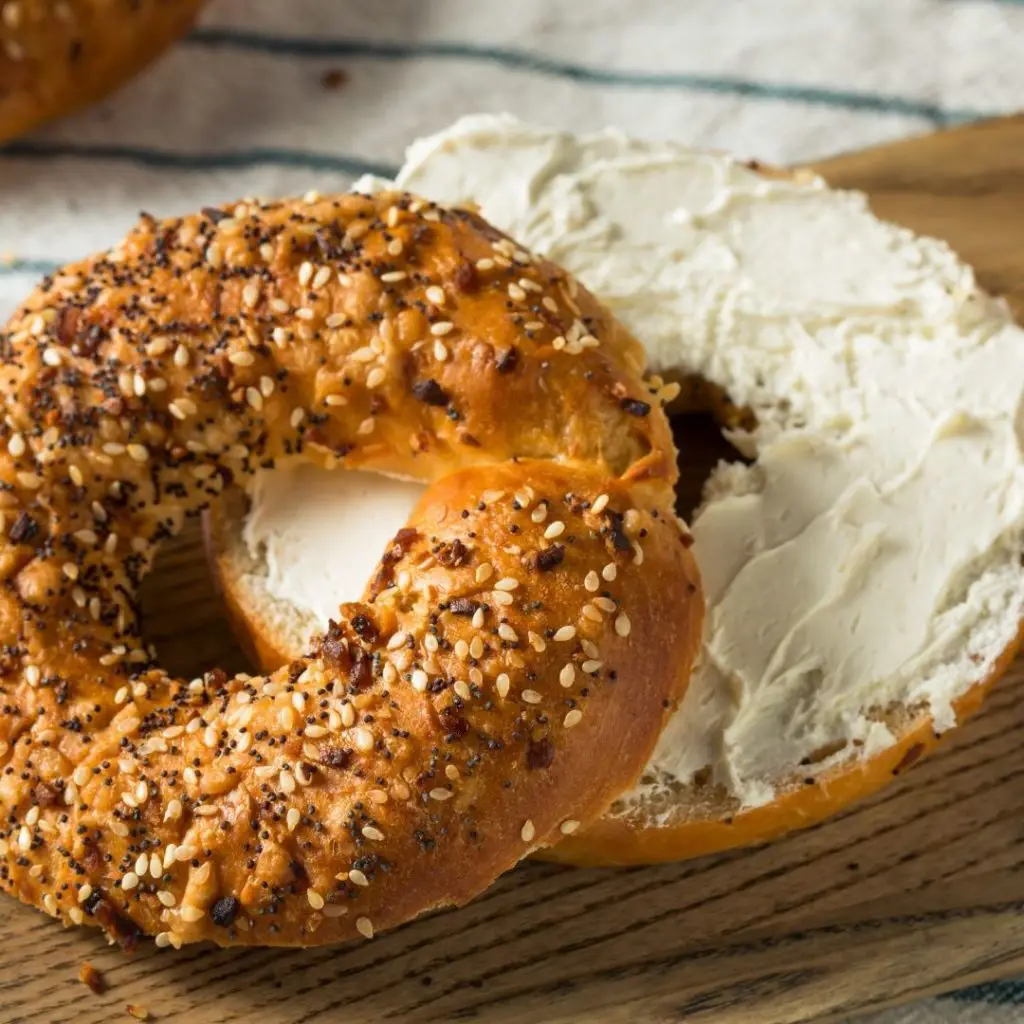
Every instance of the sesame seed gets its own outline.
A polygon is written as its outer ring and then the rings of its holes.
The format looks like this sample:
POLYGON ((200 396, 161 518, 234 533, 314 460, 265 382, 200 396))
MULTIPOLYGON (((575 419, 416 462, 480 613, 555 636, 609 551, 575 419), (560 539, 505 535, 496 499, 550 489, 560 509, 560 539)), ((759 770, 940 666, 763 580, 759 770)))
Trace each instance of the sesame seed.
POLYGON ((602 661, 594 659, 590 659, 583 662, 581 666, 582 671, 587 674, 592 674, 600 671, 603 665, 602 661))
POLYGON ((559 674, 559 681, 562 687, 567 688, 571 687, 575 680, 576 669, 573 663, 569 662, 564 665, 559 674))
POLYGON ((514 283, 510 283, 507 290, 510 298, 514 301, 521 302, 526 300, 526 292, 518 285, 514 283))
POLYGON ((382 367, 377 366, 371 369, 367 375, 366 382, 367 387, 372 389, 377 387, 384 382, 387 376, 386 370, 382 367))
POLYGON ((249 406, 256 411, 262 411, 264 404, 263 396, 256 387, 248 386, 245 392, 246 400, 249 406))
MULTIPOLYGON (((483 641, 480 636, 474 636, 470 642, 469 647, 469 653, 472 658, 478 660, 484 655, 484 646, 483 641)), ((515 639, 514 632, 511 639, 515 639)), ((508 636, 504 638, 510 639, 508 636)))
POLYGON ((613 563, 608 563, 603 568, 601 574, 603 579, 608 582, 613 582, 617 576, 617 566, 613 563))
POLYGON ((180 910, 179 914, 182 920, 188 923, 195 923, 202 919, 205 915, 205 910, 192 904, 183 904, 180 910))
POLYGON ((446 299, 446 294, 441 286, 432 285, 427 287, 425 294, 427 299, 436 306, 444 306, 446 299))
POLYGON ((25 679, 29 686, 37 687, 41 679, 41 670, 37 665, 29 664, 24 670, 25 679))
POLYGON ((182 368, 186 367, 189 363, 190 359, 190 354, 187 348, 183 345, 179 344, 175 351, 173 361, 177 367, 182 368))
POLYGON ((260 292, 260 283, 258 279, 251 279, 244 287, 242 293, 242 301, 245 306, 251 308, 256 306, 259 300, 260 292))
POLYGON ((370 920, 366 917, 359 917, 356 921, 356 928, 365 938, 372 939, 374 935, 374 929, 370 920))
POLYGON ((602 617, 601 613, 595 605, 591 603, 588 603, 583 605, 581 612, 584 618, 597 622, 602 622, 602 617))
POLYGON ((457 680, 453 685, 453 689, 457 695, 463 700, 466 701, 470 700, 472 695, 469 687, 467 683, 461 680, 457 680))
POLYGON ((451 790, 443 787, 438 787, 430 790, 429 795, 431 799, 438 801, 445 801, 449 799, 454 795, 451 790))
POLYGON ((576 628, 570 624, 562 627, 555 631, 553 638, 556 642, 568 642, 575 638, 576 634, 576 628))
POLYGON ((498 627, 498 634, 501 639, 511 642, 515 642, 518 638, 514 629, 507 622, 501 622, 498 627))
POLYGON ((58 349, 48 348, 44 350, 42 357, 43 361, 47 366, 55 368, 60 366, 63 360, 62 352, 58 349))
POLYGON ((255 358, 251 352, 245 351, 237 351, 230 354, 228 357, 229 362, 236 366, 243 367, 247 367, 254 364, 255 358))
POLYGON ((411 684, 416 691, 420 692, 424 692, 427 688, 429 682, 429 678, 426 672, 421 669, 417 669, 412 673, 411 680, 411 684))
POLYGON ((407 276, 406 272, 402 271, 391 271, 380 275, 380 280, 385 283, 396 283, 405 280, 407 276))
POLYGON ((494 260, 489 258, 482 258, 477 260, 475 265, 478 270, 486 272, 494 268, 495 264, 494 260))
POLYGON ((369 880, 363 871, 354 868, 348 872, 348 880, 354 884, 361 887, 366 887, 370 884, 369 880))
POLYGON ((298 273, 298 283, 304 287, 308 285, 313 275, 313 265, 308 261, 304 261, 300 266, 298 273))
POLYGON ((529 843, 535 838, 535 827, 532 821, 528 819, 521 828, 521 839, 525 842, 529 843))
POLYGON ((312 286, 315 290, 325 286, 332 276, 332 269, 326 265, 319 268, 313 278, 312 286))
POLYGON ((368 435, 375 430, 375 417, 371 416, 364 419, 360 424, 357 430, 357 433, 362 436, 368 435))
POLYGON ((596 592, 600 587, 600 579, 596 571, 589 571, 586 576, 584 582, 585 589, 590 592, 596 592))
POLYGON ((446 346, 439 340, 435 340, 433 344, 433 354, 435 359, 440 362, 446 362, 449 356, 449 352, 446 346))
POLYGON ((453 330, 455 325, 449 321, 440 321, 432 325, 429 332, 436 337, 442 337, 447 335, 453 330))
POLYGON ((139 884, 140 879, 137 873, 131 870, 130 872, 126 873, 122 880, 122 890, 129 891, 135 889, 139 884))
POLYGON ((501 698, 505 698, 509 692, 510 684, 510 678, 508 674, 504 673, 500 673, 496 678, 495 683, 496 691, 501 698))
POLYGON ((631 624, 628 616, 624 613, 620 613, 617 617, 614 624, 616 634, 622 637, 626 637, 630 634, 631 624))
POLYGON ((529 704, 539 704, 542 699, 542 695, 534 689, 524 689, 521 693, 521 697, 523 701, 529 704))
POLYGON ((175 906, 177 901, 175 896, 170 891, 162 890, 157 892, 157 897, 159 901, 164 907, 171 908, 175 906))
POLYGON ((578 709, 571 709, 566 715, 563 721, 563 726, 568 729, 574 727, 581 721, 583 716, 581 711, 578 709))
POLYGON ((555 521, 550 523, 544 532, 544 539, 554 539, 560 536, 565 530, 565 524, 561 521, 555 521))
POLYGON ((609 614, 615 611, 617 606, 612 599, 602 595, 602 596, 595 597, 593 603, 601 610, 609 614))
POLYGON ((322 910, 325 904, 325 901, 322 895, 315 890, 311 889, 307 889, 307 899, 310 906, 315 910, 322 910))
POLYGON ((576 820, 568 819, 561 824, 560 829, 561 833, 565 835, 570 835, 577 831, 580 825, 580 822, 576 820))
POLYGON ((353 744, 358 751, 363 752, 368 752, 373 749, 374 743, 373 735, 368 729, 361 727, 355 727, 351 733, 353 744))
POLYGON ((514 603, 514 599, 511 594, 500 590, 495 590, 491 596, 492 603, 500 607, 506 607, 510 606, 514 603))

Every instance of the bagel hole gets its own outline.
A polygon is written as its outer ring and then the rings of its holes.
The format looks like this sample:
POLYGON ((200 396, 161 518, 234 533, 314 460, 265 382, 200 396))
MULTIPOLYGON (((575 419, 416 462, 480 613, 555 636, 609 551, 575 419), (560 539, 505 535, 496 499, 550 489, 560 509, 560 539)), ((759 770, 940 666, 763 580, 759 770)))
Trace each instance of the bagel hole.
POLYGON ((677 460, 679 479, 676 489, 676 512, 688 523, 692 521, 694 511, 701 505, 704 486, 711 472, 719 462, 750 464, 722 435, 722 427, 710 413, 696 412, 686 412, 672 417, 671 424, 678 453, 677 460))
POLYGON ((193 678, 213 668, 220 668, 231 674, 242 671, 258 673, 237 642, 226 617, 222 602, 208 571, 201 520, 189 519, 181 535, 164 543, 159 550, 152 570, 142 582, 139 595, 142 619, 142 633, 145 643, 155 647, 160 665, 174 676, 193 678))

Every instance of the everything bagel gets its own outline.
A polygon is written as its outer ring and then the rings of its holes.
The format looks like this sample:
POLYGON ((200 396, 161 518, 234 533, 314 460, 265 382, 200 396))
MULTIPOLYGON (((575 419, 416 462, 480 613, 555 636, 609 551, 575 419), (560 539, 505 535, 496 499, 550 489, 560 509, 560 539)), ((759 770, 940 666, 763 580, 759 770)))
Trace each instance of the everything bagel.
POLYGON ((142 69, 189 29, 206 0, 137 0, 131 3, 115 3, 110 0, 4 0, 0 5, 0 141, 16 136, 51 118, 61 116, 99 100, 142 69))
POLYGON ((688 533, 672 513, 674 453, 666 419, 642 378, 639 345, 582 288, 555 266, 529 255, 477 217, 392 193, 232 206, 162 223, 146 217, 119 247, 46 279, 0 334, 2 571, 0 694, 0 886, 67 924, 96 924, 125 944, 146 933, 165 946, 205 939, 224 944, 320 944, 373 933, 434 907, 466 901, 522 857, 594 820, 639 773, 685 684, 700 632, 702 604, 688 533), (307 654, 265 678, 212 671, 193 681, 174 680, 156 666, 140 635, 135 593, 160 541, 255 468, 305 461, 402 474, 433 483, 378 563, 360 602, 347 604, 307 654))

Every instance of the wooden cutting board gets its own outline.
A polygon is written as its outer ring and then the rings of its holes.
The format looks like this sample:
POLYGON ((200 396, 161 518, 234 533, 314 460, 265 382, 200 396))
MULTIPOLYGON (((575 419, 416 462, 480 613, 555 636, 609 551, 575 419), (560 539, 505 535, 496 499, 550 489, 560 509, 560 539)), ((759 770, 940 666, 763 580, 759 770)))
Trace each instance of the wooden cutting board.
MULTIPOLYGON (((0 1022, 127 1022, 126 1003, 144 1007, 160 1022, 284 1024, 331 1021, 629 1022, 784 1022, 833 1020, 1024 969, 1024 662, 1018 660, 979 716, 948 741, 944 749, 874 799, 833 821, 765 847, 677 865, 618 871, 576 870, 532 862, 512 872, 468 908, 432 916, 370 942, 308 951, 138 950, 132 957, 110 948, 94 932, 64 931, 49 918, 0 897, 0 1022), (75 979, 85 958, 104 973, 110 990, 97 997, 75 979)), ((949 240, 977 269, 984 286, 1009 298, 1024 319, 1024 117, 994 121, 834 159, 818 166, 834 185, 866 189, 880 215, 949 240)), ((213 664, 243 667, 209 584, 196 530, 167 552, 147 586, 149 632, 169 667, 188 675, 213 664)), ((709 461, 687 462, 688 492, 696 493, 709 461)))

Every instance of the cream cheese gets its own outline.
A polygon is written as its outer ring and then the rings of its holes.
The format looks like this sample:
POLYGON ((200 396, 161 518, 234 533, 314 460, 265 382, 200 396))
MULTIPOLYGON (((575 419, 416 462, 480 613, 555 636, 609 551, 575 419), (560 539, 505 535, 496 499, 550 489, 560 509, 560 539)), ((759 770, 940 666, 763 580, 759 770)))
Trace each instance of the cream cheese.
POLYGON ((305 463, 291 467, 259 472, 250 486, 250 509, 243 526, 243 538, 250 555, 266 568, 265 586, 272 596, 314 615, 320 630, 324 630, 342 602, 359 600, 382 554, 395 534, 404 525, 424 489, 422 484, 359 471, 331 471, 305 463))
MULTIPOLYGON (((768 803, 804 757, 854 741, 871 753, 894 740, 873 709, 924 703, 941 729, 954 725, 953 701, 983 677, 1016 633, 1024 611, 1021 553, 1024 521, 1024 334, 1003 305, 978 291, 972 271, 944 244, 877 220, 861 194, 833 192, 818 178, 769 179, 725 156, 634 140, 613 131, 580 139, 506 118, 479 115, 412 145, 396 184, 444 202, 475 202, 487 217, 520 241, 565 265, 602 298, 647 346, 653 369, 666 374, 700 374, 757 414, 757 432, 730 438, 755 464, 723 464, 713 472, 692 528, 709 604, 702 653, 687 696, 664 732, 643 779, 624 807, 705 770, 745 807, 768 803)), ((294 531, 296 550, 325 547, 303 529, 294 531)), ((849 755, 850 746, 817 764, 817 771, 849 755)), ((371 190, 386 183, 366 178, 356 188, 371 190)), ((295 580, 280 592, 303 596, 295 580)))

